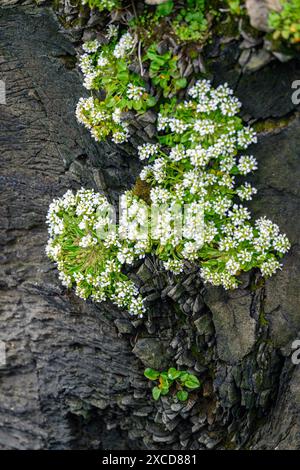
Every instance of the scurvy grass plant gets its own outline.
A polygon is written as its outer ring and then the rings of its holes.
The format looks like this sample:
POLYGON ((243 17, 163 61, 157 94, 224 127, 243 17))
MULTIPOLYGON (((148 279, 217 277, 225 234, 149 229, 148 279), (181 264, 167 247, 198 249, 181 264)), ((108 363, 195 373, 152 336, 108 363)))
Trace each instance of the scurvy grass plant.
MULTIPOLYGON (((74 195, 71 191, 67 191, 63 197, 55 200, 50 205, 47 219, 50 237, 46 249, 46 254, 56 263, 60 273, 59 277, 65 287, 76 286, 76 294, 83 299, 90 298, 98 303, 110 299, 118 306, 128 310, 130 314, 141 316, 145 310, 141 298, 135 285, 121 271, 122 264, 133 262, 133 251, 129 240, 122 240, 116 230, 110 204, 105 197, 90 190, 81 189, 74 195)), ((139 250, 142 254, 147 249, 147 241, 140 241, 135 247, 135 255, 138 256, 139 250)))
POLYGON ((48 247, 48 254, 56 261, 63 280, 67 279, 67 286, 76 283, 76 291, 84 299, 91 295, 94 300, 109 298, 132 313, 142 315, 144 308, 137 291, 121 270, 123 264, 129 264, 148 253, 155 253, 166 269, 178 273, 183 270, 185 259, 198 264, 203 281, 232 290, 238 286, 238 275, 255 267, 260 269, 264 277, 272 276, 281 266, 279 260, 289 248, 289 242, 285 234, 281 234, 277 225, 263 217, 252 223, 250 212, 240 201, 249 201, 257 191, 248 182, 236 185, 235 176, 244 176, 257 169, 255 157, 241 153, 251 144, 256 142, 256 135, 250 127, 245 127, 237 115, 241 104, 226 84, 214 89, 208 80, 200 80, 189 91, 189 99, 178 104, 175 100, 161 106, 157 124, 158 140, 156 144, 144 144, 139 147, 139 159, 149 161, 140 174, 149 191, 147 204, 134 190, 124 192, 121 202, 122 213, 114 234, 100 240, 95 230, 109 222, 101 216, 97 220, 98 204, 106 210, 108 203, 102 196, 83 190, 74 196, 69 193, 51 206, 48 218, 51 238, 48 247), (124 299, 120 293, 125 285, 130 287, 124 293, 124 299))
POLYGON ((118 29, 112 25, 107 32, 110 43, 101 47, 97 40, 88 42, 83 46, 85 51, 80 60, 80 66, 84 76, 84 86, 89 90, 93 91, 104 90, 105 96, 102 100, 97 97, 81 98, 77 106, 76 113, 77 119, 87 127, 97 142, 111 136, 114 143, 121 143, 128 140, 129 134, 127 125, 121 118, 122 112, 133 109, 138 112, 144 112, 150 107, 156 104, 156 100, 146 90, 144 81, 140 75, 129 71, 128 67, 130 54, 135 46, 137 40, 129 33, 124 33, 117 42, 118 29))
POLYGON ((162 394, 162 396, 168 395, 172 388, 174 392, 176 391, 175 395, 177 399, 181 401, 185 401, 188 399, 189 391, 195 390, 201 386, 201 382, 199 380, 196 376, 185 371, 178 370, 172 367, 166 371, 160 372, 150 368, 147 368, 144 372, 145 377, 152 381, 158 381, 157 385, 153 387, 152 391, 152 395, 154 400, 158 400, 162 394))
POLYGON ((170 209, 164 211, 164 221, 159 228, 160 232, 156 239, 157 247, 155 252, 164 262, 166 268, 178 273, 182 270, 186 259, 200 264, 202 277, 207 282, 230 289, 238 287, 237 275, 242 271, 247 271, 254 267, 259 267, 264 276, 271 276, 280 266, 278 259, 289 249, 289 243, 287 237, 279 232, 278 226, 265 218, 261 218, 252 224, 249 210, 237 200, 250 201, 257 190, 248 183, 237 185, 234 178, 238 175, 244 176, 258 168, 254 157, 250 155, 237 155, 252 143, 256 142, 256 136, 252 129, 244 126, 237 114, 241 105, 226 84, 214 89, 208 81, 202 80, 189 90, 190 99, 178 104, 174 101, 161 107, 161 112, 158 117, 159 144, 155 146, 147 144, 140 148, 140 158, 150 157, 151 163, 143 169, 140 176, 151 186, 150 197, 152 204, 166 204, 170 209), (186 216, 187 222, 183 229, 183 237, 179 239, 169 226, 168 221, 173 219, 172 208, 175 204, 188 205, 186 216), (200 230, 199 216, 203 210, 203 230, 200 230))

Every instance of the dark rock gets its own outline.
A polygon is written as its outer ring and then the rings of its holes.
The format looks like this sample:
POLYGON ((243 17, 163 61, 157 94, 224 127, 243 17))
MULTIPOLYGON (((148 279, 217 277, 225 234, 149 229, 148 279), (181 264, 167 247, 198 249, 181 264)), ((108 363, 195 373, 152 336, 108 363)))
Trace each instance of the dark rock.
POLYGON ((208 335, 212 334, 214 330, 211 318, 208 314, 205 314, 198 319, 194 321, 194 323, 200 335, 208 335))
POLYGON ((208 288, 204 300, 209 307, 212 313, 212 318, 216 332, 218 354, 220 358, 228 363, 233 364, 239 361, 251 351, 255 343, 256 322, 250 315, 250 308, 252 300, 250 294, 240 292, 238 297, 237 294, 226 294, 220 289, 212 288, 208 288))
POLYGON ((155 369, 162 370, 168 367, 168 362, 169 358, 165 346, 161 340, 154 338, 142 338, 138 339, 133 350, 133 352, 141 361, 146 367, 150 367, 155 369))

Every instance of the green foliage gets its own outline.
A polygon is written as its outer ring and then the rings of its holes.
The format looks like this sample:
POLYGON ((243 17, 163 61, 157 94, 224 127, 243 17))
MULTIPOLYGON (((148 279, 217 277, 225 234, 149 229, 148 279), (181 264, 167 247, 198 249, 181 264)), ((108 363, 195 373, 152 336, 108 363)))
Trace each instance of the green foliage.
POLYGON ((121 4, 121 0, 82 0, 82 4, 88 4, 90 8, 96 8, 100 11, 106 10, 111 11, 114 9, 119 8, 121 4))
POLYGON ((149 70, 149 74, 153 84, 159 87, 163 90, 163 97, 169 97, 174 96, 180 89, 185 88, 187 84, 187 80, 181 76, 177 66, 178 58, 169 51, 163 54, 159 54, 157 48, 157 44, 152 44, 149 48, 146 53, 145 59, 150 61, 149 70))
POLYGON ((226 0, 227 3, 229 7, 230 11, 232 15, 236 15, 238 16, 242 14, 241 1, 242 0, 226 0))
POLYGON ((147 92, 146 85, 143 79, 140 75, 129 70, 129 65, 131 61, 131 53, 135 46, 134 38, 127 32, 118 43, 114 37, 109 44, 101 47, 96 41, 87 42, 84 46, 86 53, 80 58, 80 66, 85 77, 84 84, 87 89, 104 92, 104 98, 93 97, 86 99, 81 99, 77 107, 77 117, 79 121, 87 126, 96 140, 102 141, 109 136, 117 143, 127 140, 127 126, 122 122, 121 114, 130 110, 142 113, 156 104, 156 99, 147 92))
POLYGON ((182 8, 172 23, 173 30, 180 40, 185 42, 190 41, 197 41, 201 39, 206 31, 208 26, 207 20, 205 16, 206 11, 205 6, 205 0, 186 0, 186 6, 182 8))
POLYGON ((273 36, 274 40, 282 39, 292 44, 296 44, 300 42, 300 0, 292 0, 288 1, 283 1, 283 9, 279 12, 271 12, 269 15, 269 23, 270 27, 274 29, 273 36))
POLYGON ((150 368, 147 368, 144 372, 145 377, 152 381, 158 381, 158 384, 153 387, 152 391, 152 395, 154 400, 158 400, 161 395, 163 396, 168 394, 171 390, 179 401, 186 401, 188 398, 189 391, 195 390, 201 386, 201 382, 199 380, 195 375, 191 374, 186 371, 181 371, 174 368, 170 368, 166 371, 160 372, 150 368))
POLYGON ((157 19, 160 17, 166 16, 170 15, 173 10, 174 6, 174 1, 172 0, 168 0, 168 1, 161 4, 156 7, 156 13, 155 15, 157 19))
POLYGON ((56 263, 60 272, 59 276, 63 285, 69 288, 75 286, 77 295, 84 300, 90 298, 96 302, 100 302, 110 299, 117 305, 128 310, 131 314, 141 316, 144 311, 143 302, 135 286, 122 271, 122 266, 124 261, 133 259, 134 255, 132 249, 135 244, 119 237, 113 222, 112 209, 105 197, 90 190, 81 189, 74 195, 70 190, 61 198, 54 200, 50 206, 47 219, 50 236, 46 250, 47 255, 56 263))

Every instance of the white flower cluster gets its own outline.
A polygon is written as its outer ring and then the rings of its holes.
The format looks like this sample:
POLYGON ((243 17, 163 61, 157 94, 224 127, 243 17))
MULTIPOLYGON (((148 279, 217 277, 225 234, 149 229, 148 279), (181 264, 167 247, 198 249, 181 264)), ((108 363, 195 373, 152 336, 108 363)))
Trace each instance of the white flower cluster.
MULTIPOLYGON (((163 204, 167 205, 157 223, 152 237, 165 251, 161 249, 160 254, 166 268, 178 272, 183 267, 178 262, 181 258, 194 261, 203 259, 201 273, 204 280, 215 285, 222 285, 227 289, 238 287, 236 275, 255 266, 260 267, 264 276, 281 267, 275 256, 283 255, 289 248, 288 238, 279 232, 279 228, 269 221, 257 221, 255 228, 251 225, 249 209, 233 202, 234 195, 245 201, 250 201, 257 190, 247 182, 235 189, 235 174, 246 175, 257 169, 257 163, 254 157, 250 155, 236 156, 238 151, 246 149, 257 140, 255 133, 250 127, 243 127, 240 117, 235 116, 242 105, 234 96, 227 84, 214 89, 208 80, 200 80, 189 90, 190 100, 178 105, 173 110, 169 107, 162 108, 158 118, 157 130, 167 134, 166 146, 170 147, 169 153, 163 147, 145 146, 139 148, 139 157, 143 160, 151 156, 154 161, 142 170, 140 177, 151 185, 150 197, 152 204, 163 204), (180 238, 172 209, 177 203, 188 205, 185 211, 185 223, 180 238)), ((159 139, 164 143, 164 136, 159 139)))
MULTIPOLYGON (((110 135, 113 142, 119 144, 128 141, 130 136, 128 126, 121 117, 122 111, 120 103, 124 97, 122 87, 126 86, 126 95, 127 99, 132 101, 131 108, 140 110, 146 102, 148 98, 148 93, 144 87, 130 82, 130 76, 127 84, 120 81, 121 86, 116 85, 116 77, 119 71, 120 59, 127 59, 122 61, 123 67, 130 62, 129 57, 136 43, 136 39, 129 34, 131 33, 124 33, 116 44, 113 42, 107 45, 101 46, 97 40, 89 41, 83 45, 84 53, 80 58, 79 65, 84 77, 83 84, 87 90, 98 90, 102 89, 107 92, 106 87, 110 91, 106 94, 109 104, 104 97, 101 101, 97 98, 92 96, 88 98, 81 98, 77 104, 76 115, 78 121, 87 127, 96 141, 103 141, 110 135), (112 106, 112 100, 115 101, 116 107, 112 106), (111 76, 111 82, 108 80, 111 76)), ((117 37, 118 33, 118 28, 114 25, 109 25, 106 35, 108 39, 113 39, 117 37)), ((122 110, 127 110, 126 102, 122 110)), ((133 74, 135 80, 137 76, 133 74)))
MULTIPOLYGON (((69 288, 75 285, 75 294, 84 299, 90 297, 95 301, 102 301, 110 299, 119 306, 128 310, 130 314, 142 316, 145 310, 142 299, 133 283, 121 271, 122 264, 131 263, 145 251, 145 244, 140 246, 127 240, 121 239, 114 223, 113 210, 104 196, 91 190, 80 189, 75 195, 70 190, 62 197, 55 200, 51 203, 47 217, 50 237, 46 249, 47 254, 57 265, 59 272, 59 277, 63 285, 69 288)), ((134 220, 134 210, 130 208, 131 217, 134 220)), ((135 211, 139 217, 141 212, 135 211)))
POLYGON ((113 54, 116 58, 122 58, 126 57, 126 55, 132 51, 135 46, 136 41, 132 35, 128 32, 124 34, 123 34, 119 41, 116 45, 114 49, 113 54))
POLYGON ((140 99, 146 91, 145 88, 141 87, 142 86, 137 86, 131 83, 129 83, 127 87, 127 94, 128 98, 134 101, 139 101, 140 99))
MULTIPOLYGON (((264 216, 252 224, 250 210, 235 201, 235 197, 248 202, 257 191, 248 182, 235 188, 235 176, 248 174, 257 169, 257 162, 252 155, 237 155, 257 141, 253 129, 243 127, 242 121, 236 115, 240 108, 240 104, 226 84, 214 89, 206 79, 196 83, 189 91, 190 100, 174 106, 162 106, 156 129, 161 133, 158 144, 147 143, 138 147, 139 160, 150 159, 139 176, 149 190, 150 205, 133 191, 126 191, 121 198, 119 225, 115 227, 110 206, 105 197, 88 190, 80 190, 75 195, 70 191, 50 205, 47 219, 50 237, 46 250, 48 256, 57 263, 62 283, 68 287, 75 284, 77 295, 85 299, 89 297, 96 301, 110 299, 122 308, 126 308, 132 314, 141 316, 145 310, 142 299, 133 283, 121 272, 122 264, 131 264, 137 259, 154 252, 161 260, 165 268, 177 274, 183 271, 185 260, 199 263, 201 275, 204 281, 230 289, 238 287, 238 274, 258 266, 264 276, 270 276, 282 268, 279 259, 288 251, 290 244, 285 234, 280 233, 279 227, 264 216)), ((113 134, 113 140, 117 143, 128 137, 128 131, 121 121, 121 108, 115 108, 110 115, 92 98, 80 100, 77 109, 77 118, 91 129, 96 138, 104 137, 96 133, 100 122, 109 128, 110 122, 120 126, 113 134)), ((131 35, 124 35, 114 49, 119 58, 135 44, 131 35)), ((133 100, 138 99, 144 91, 142 87, 129 84, 127 90, 128 97, 133 100)), ((82 70, 89 74, 93 74, 92 65, 87 56, 82 61, 82 70)), ((86 50, 94 50, 98 44, 90 44, 86 50)), ((106 57, 99 55, 97 59, 105 62, 106 57)))
POLYGON ((96 7, 101 11, 106 10, 110 11, 119 6, 119 1, 117 0, 100 0, 102 1, 96 0, 81 0, 83 5, 86 4, 87 4, 92 8, 96 7))
POLYGON ((153 144, 148 143, 138 146, 138 155, 141 161, 149 158, 156 154, 158 152, 159 146, 158 144, 153 144))

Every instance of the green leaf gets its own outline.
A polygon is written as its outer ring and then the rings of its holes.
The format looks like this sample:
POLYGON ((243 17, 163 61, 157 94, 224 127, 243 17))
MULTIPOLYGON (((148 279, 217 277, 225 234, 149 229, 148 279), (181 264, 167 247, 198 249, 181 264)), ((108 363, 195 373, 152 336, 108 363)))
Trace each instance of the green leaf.
POLYGON ((187 392, 183 390, 177 392, 176 397, 181 401, 186 401, 188 397, 188 392, 187 392))
POLYGON ((197 377, 191 374, 189 374, 189 378, 184 382, 184 384, 187 388, 194 389, 198 388, 200 387, 200 383, 197 377))
POLYGON ((169 15, 172 11, 174 6, 174 2, 171 0, 169 0, 157 6, 156 11, 157 15, 160 16, 165 16, 169 15))
POLYGON ((177 88, 185 88, 187 84, 187 79, 185 78, 175 79, 175 84, 177 88))
POLYGON ((157 380, 160 374, 159 372, 153 369, 149 368, 147 368, 144 372, 144 376, 150 380, 157 380))
POLYGON ((161 389, 157 388, 159 387, 154 387, 152 390, 152 395, 154 399, 154 400, 158 400, 161 394, 161 389))
POLYGON ((180 376, 181 372, 182 371, 179 371, 174 368, 169 368, 168 372, 168 376, 170 380, 174 380, 178 378, 180 376))
POLYGON ((161 375, 160 373, 161 388, 167 388, 165 387, 169 388, 169 384, 168 377, 167 373, 162 373, 161 375))
POLYGON ((182 382, 186 382, 184 381, 188 380, 190 374, 189 374, 185 371, 181 371, 180 376, 180 381, 182 382))
POLYGON ((154 97, 150 96, 147 100, 146 103, 148 107, 152 107, 156 105, 157 101, 158 100, 154 97))

